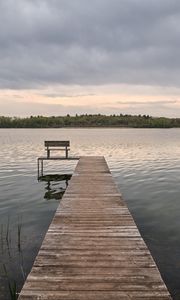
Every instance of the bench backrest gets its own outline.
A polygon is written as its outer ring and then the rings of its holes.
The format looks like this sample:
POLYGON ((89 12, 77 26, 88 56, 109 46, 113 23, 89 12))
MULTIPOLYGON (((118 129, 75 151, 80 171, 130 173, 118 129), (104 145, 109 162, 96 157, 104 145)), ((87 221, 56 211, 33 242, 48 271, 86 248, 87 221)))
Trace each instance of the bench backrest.
POLYGON ((70 141, 45 141, 44 143, 45 147, 69 147, 70 145, 70 141))

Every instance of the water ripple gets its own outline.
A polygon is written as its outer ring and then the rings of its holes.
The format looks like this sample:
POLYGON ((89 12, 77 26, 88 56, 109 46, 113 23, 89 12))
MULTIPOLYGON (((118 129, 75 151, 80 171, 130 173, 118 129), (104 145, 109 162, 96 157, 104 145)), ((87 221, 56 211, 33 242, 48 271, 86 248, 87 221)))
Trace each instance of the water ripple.
MULTIPOLYGON (((71 155, 105 155, 112 173, 134 218, 160 269, 162 275, 175 299, 180 299, 180 271, 176 264, 180 259, 180 220, 179 216, 180 206, 180 186, 179 182, 180 166, 180 129, 167 130, 159 129, 73 129, 39 129, 35 130, 27 129, 0 129, 1 144, 0 159, 1 166, 0 175, 0 216, 2 232, 1 241, 7 227, 8 217, 10 221, 12 257, 10 266, 7 249, 0 247, 0 260, 7 264, 10 275, 15 274, 20 287, 23 281, 22 274, 18 273, 19 263, 19 254, 16 247, 18 218, 22 218, 22 231, 23 267, 26 273, 30 270, 32 263, 58 204, 57 200, 47 201, 44 197, 47 188, 45 183, 37 183, 37 163, 36 158, 44 154, 43 140, 62 140, 71 139, 71 155)), ((77 162, 46 162, 45 167, 45 172, 66 173, 71 173, 74 169, 77 162)), ((3 294, 3 280, 0 288, 0 299, 9 300, 8 293, 3 294)))

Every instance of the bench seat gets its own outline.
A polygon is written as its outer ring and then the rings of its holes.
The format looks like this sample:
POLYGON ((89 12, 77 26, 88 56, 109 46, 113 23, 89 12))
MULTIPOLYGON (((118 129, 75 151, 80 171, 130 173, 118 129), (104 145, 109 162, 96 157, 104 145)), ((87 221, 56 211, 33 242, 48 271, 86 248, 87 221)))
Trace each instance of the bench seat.
POLYGON ((50 152, 53 151, 65 151, 65 158, 68 158, 68 153, 70 150, 70 141, 46 141, 44 142, 45 148, 45 149, 47 152, 47 158, 50 158, 50 152))

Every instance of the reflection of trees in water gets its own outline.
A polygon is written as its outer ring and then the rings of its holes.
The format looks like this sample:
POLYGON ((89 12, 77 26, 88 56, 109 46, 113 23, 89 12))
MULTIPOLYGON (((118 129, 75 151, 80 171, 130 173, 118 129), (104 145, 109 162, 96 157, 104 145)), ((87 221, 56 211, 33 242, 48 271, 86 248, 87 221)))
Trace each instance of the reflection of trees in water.
POLYGON ((48 174, 50 175, 46 175, 39 178, 40 181, 44 181, 48 183, 47 184, 45 188, 46 190, 44 197, 44 199, 45 199, 49 200, 54 199, 58 200, 62 198, 65 191, 68 185, 68 181, 70 180, 72 175, 70 174, 60 174, 62 175, 56 174, 48 174))

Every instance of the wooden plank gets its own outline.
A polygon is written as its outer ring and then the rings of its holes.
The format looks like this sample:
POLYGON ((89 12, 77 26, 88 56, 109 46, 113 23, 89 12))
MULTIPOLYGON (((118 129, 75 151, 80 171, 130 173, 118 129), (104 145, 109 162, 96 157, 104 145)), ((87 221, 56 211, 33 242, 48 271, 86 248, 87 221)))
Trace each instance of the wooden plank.
POLYGON ((45 147, 57 147, 55 146, 60 147, 69 147, 70 145, 70 141, 54 141, 50 140, 52 141, 45 141, 44 143, 45 147))
POLYGON ((81 157, 77 165, 69 185, 52 221, 30 273, 19 296, 20 300, 44 299, 73 300, 124 300, 137 299, 153 300, 157 299, 166 300, 171 298, 154 261, 146 245, 143 240, 135 223, 115 184, 104 157, 81 157))
POLYGON ((71 157, 65 158, 67 157, 63 157, 55 156, 57 157, 53 156, 55 157, 49 157, 49 158, 46 156, 42 156, 44 157, 40 157, 37 159, 38 161, 43 160, 61 160, 59 161, 64 160, 64 161, 71 160, 78 160, 81 158, 79 157, 71 157))

